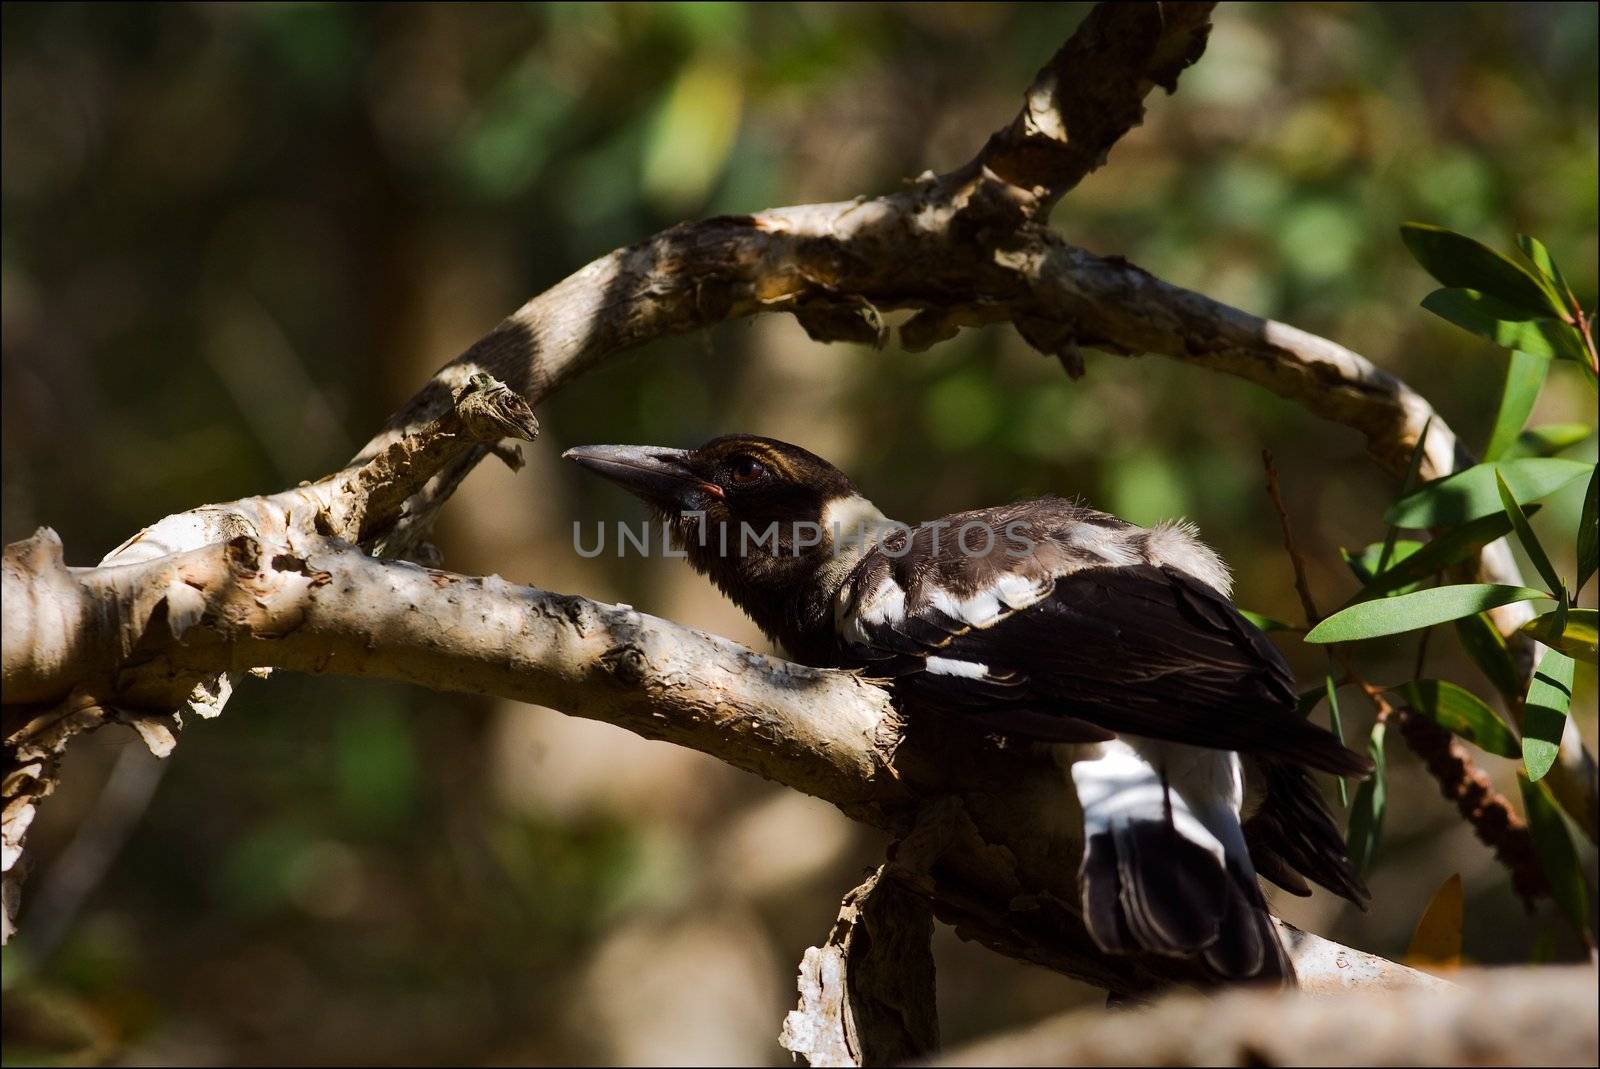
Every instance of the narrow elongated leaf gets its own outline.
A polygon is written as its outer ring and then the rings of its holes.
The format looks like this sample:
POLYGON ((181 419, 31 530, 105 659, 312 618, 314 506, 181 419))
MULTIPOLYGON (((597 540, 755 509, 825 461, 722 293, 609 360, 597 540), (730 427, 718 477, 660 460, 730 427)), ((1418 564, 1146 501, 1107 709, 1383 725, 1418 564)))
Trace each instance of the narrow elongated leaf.
MULTIPOLYGON (((1398 553, 1395 563, 1384 573, 1367 579, 1365 587, 1350 600, 1351 604, 1396 591, 1436 574, 1453 565, 1478 554, 1484 546, 1508 534, 1512 527, 1509 519, 1503 512, 1482 517, 1450 530, 1410 552, 1398 553)), ((1536 504, 1524 507, 1524 514, 1531 516, 1542 507, 1536 504)), ((1351 566, 1354 571, 1357 563, 1351 561, 1351 566)), ((1363 557, 1374 548, 1369 546, 1363 557)), ((1408 544, 1403 539, 1399 546, 1408 544)))
POLYGON ((1380 566, 1386 552, 1390 554, 1390 571, 1424 547, 1425 543, 1410 539, 1397 539, 1391 546, 1384 543, 1372 543, 1355 553, 1341 548, 1341 556, 1358 580, 1369 585, 1379 573, 1384 571, 1380 566))
POLYGON ((1429 483, 1395 503, 1385 515, 1385 521, 1406 528, 1424 529, 1459 524, 1502 510, 1495 475, 1499 472, 1520 502, 1537 501, 1590 474, 1593 465, 1584 462, 1560 458, 1523 458, 1481 464, 1429 483))
POLYGON ((1589 917, 1588 890, 1570 834, 1557 806, 1546 787, 1518 775, 1526 815, 1536 852, 1556 902, 1590 947, 1595 943, 1589 917))
MULTIPOLYGON (((1331 671, 1325 677, 1325 694, 1329 706, 1330 726, 1333 733, 1342 743, 1344 739, 1341 712, 1337 695, 1337 687, 1331 671)), ((1344 777, 1336 777, 1341 805, 1349 807, 1348 785, 1344 777)))
POLYGON ((1536 276, 1548 284, 1547 289, 1553 292, 1559 302, 1570 304, 1576 303, 1563 275, 1545 246, 1539 240, 1528 235, 1519 234, 1517 238, 1518 246, 1534 267, 1536 276))
POLYGON ((1548 593, 1528 588, 1489 584, 1464 584, 1438 587, 1352 605, 1326 618, 1308 633, 1305 640, 1311 643, 1326 643, 1352 641, 1401 633, 1456 619, 1503 605, 1520 601, 1551 598, 1548 593))
POLYGON ((1600 649, 1600 613, 1592 609, 1569 609, 1564 627, 1560 627, 1559 611, 1546 612, 1525 624, 1520 630, 1530 634, 1545 644, 1574 658, 1584 659, 1594 662, 1600 649))
POLYGON ((1600 552, 1600 520, 1597 516, 1597 492, 1597 482, 1600 478, 1600 464, 1592 468, 1585 499, 1581 509, 1577 542, 1577 579, 1574 593, 1580 591, 1597 571, 1597 556, 1600 552))
MULTIPOLYGON (((1416 486, 1433 418, 1431 414, 1426 420, 1410 455, 1406 473, 1399 493, 1402 498, 1409 494, 1416 486)), ((1400 527, 1391 523, 1387 531, 1381 553, 1375 566, 1371 569, 1374 574, 1387 570, 1394 558, 1394 551, 1400 527)))
POLYGON ((1537 315, 1561 314, 1562 309, 1546 285, 1519 264, 1478 241, 1439 226, 1410 222, 1401 226, 1402 239, 1419 263, 1444 286, 1475 289, 1491 295, 1509 304, 1537 315))
POLYGON ((1379 844, 1386 807, 1386 764, 1384 748, 1386 725, 1381 719, 1372 727, 1368 748, 1374 767, 1372 775, 1359 785, 1351 808, 1347 834, 1348 854, 1359 872, 1364 875, 1369 871, 1379 844))
POLYGON ((1575 662, 1558 650, 1548 650, 1541 659, 1530 685, 1524 707, 1522 755, 1528 779, 1537 782, 1545 776, 1556 760, 1571 701, 1572 684, 1575 662))
POLYGON ((1464 912, 1464 895, 1462 878, 1458 872, 1447 878, 1433 896, 1414 930, 1403 960, 1405 964, 1418 968, 1452 969, 1460 966, 1464 912))
POLYGON ((1510 521, 1524 550, 1551 592, 1560 593, 1564 588, 1560 577, 1524 515, 1519 503, 1502 475, 1497 470, 1496 475, 1497 488, 1506 516, 1510 521))
POLYGON ((1242 609, 1238 611, 1254 626, 1263 632, 1286 631, 1298 630, 1293 625, 1252 611, 1242 609))
POLYGON ((1509 355, 1505 380, 1497 413, 1485 454, 1485 461, 1499 461, 1508 449, 1515 444, 1532 411, 1549 369, 1549 361, 1522 351, 1513 351, 1509 355))
POLYGON ((1519 741, 1502 719, 1486 703, 1462 687, 1444 680, 1416 680, 1393 690, 1410 708, 1485 751, 1502 757, 1517 758, 1522 753, 1519 741))
POLYGON ((1506 349, 1520 351, 1533 358, 1547 361, 1558 357, 1572 359, 1582 350, 1575 328, 1548 314, 1540 317, 1473 289, 1446 288, 1433 291, 1421 303, 1424 308, 1457 326, 1506 349))
POLYGON ((1502 637, 1490 618, 1485 613, 1460 618, 1454 623, 1462 647, 1504 699, 1509 702, 1520 701, 1523 689, 1523 680, 1516 664, 1502 637))
POLYGON ((1594 433, 1594 428, 1581 422, 1544 425, 1522 431, 1515 442, 1503 455, 1507 459, 1526 457, 1546 457, 1554 455, 1586 440, 1594 433))

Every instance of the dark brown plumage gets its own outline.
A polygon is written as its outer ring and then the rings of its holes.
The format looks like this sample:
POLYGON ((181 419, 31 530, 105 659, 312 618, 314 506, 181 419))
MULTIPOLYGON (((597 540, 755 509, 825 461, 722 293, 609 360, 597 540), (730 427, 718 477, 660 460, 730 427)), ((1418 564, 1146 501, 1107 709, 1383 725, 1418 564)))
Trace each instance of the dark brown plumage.
POLYGON ((628 488, 668 520, 694 568, 704 573, 796 659, 817 666, 857 667, 891 682, 898 705, 915 718, 956 718, 994 733, 1068 746, 1070 775, 1084 814, 1083 914, 1091 935, 1106 951, 1182 958, 1203 980, 1293 980, 1256 879, 1257 870, 1299 894, 1308 878, 1360 903, 1366 892, 1345 855, 1343 840, 1305 771, 1364 776, 1371 762, 1295 714, 1295 680, 1277 650, 1229 602, 1227 568, 1184 524, 1146 529, 1055 497, 1019 502, 910 526, 887 520, 838 469, 800 447, 755 436, 727 436, 692 451, 604 445, 573 450, 566 455, 628 488), (1241 753, 1264 784, 1265 806, 1243 824, 1241 753))

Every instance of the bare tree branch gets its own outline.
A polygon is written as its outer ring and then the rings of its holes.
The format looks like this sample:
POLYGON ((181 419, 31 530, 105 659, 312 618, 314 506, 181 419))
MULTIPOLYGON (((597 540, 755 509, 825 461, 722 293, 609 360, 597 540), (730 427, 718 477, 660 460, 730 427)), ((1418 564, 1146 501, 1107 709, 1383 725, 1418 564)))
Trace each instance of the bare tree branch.
POLYGON ((1168 1066, 1351 1065, 1595 1065, 1597 1022, 1594 973, 1586 965, 1558 968, 1480 970, 1460 975, 1460 986, 1404 990, 1360 989, 1337 995, 1238 990, 1210 999, 1176 994, 1149 1007, 1108 1014, 1098 1010, 1081 1010, 946 1054, 932 1064, 949 1066, 1160 1065, 1168 1066))
POLYGON ((1037 76, 1025 95, 1024 107, 1011 124, 994 134, 969 167, 971 175, 985 168, 1010 185, 1036 192, 1042 213, 1092 171, 1102 166, 1115 142, 1144 119, 1144 99, 1156 85, 1174 93, 1180 73, 1201 57, 1210 29, 1211 2, 1170 2, 1149 4, 1104 4, 1096 7, 1037 76))

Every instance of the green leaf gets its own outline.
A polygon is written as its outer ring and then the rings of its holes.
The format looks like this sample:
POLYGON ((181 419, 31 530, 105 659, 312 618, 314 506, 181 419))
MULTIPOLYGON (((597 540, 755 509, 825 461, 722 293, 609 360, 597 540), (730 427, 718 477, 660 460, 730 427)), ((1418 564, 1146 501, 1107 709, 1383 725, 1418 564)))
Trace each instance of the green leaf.
POLYGON ((1524 550, 1551 592, 1563 593, 1564 586, 1555 568, 1524 515, 1522 508, 1501 474, 1496 471, 1497 488, 1506 516, 1510 521, 1524 550))
POLYGON ((1528 600, 1550 598, 1549 593, 1522 587, 1488 584, 1463 584, 1432 588, 1352 605, 1323 620, 1307 634, 1305 640, 1311 643, 1326 643, 1352 641, 1401 633, 1456 619, 1502 605, 1528 600))
POLYGON ((1357 579, 1365 584, 1371 583, 1380 572, 1380 564, 1386 552, 1391 553, 1391 563, 1386 575, 1424 547, 1426 543, 1409 539, 1397 539, 1392 545, 1385 543, 1372 543, 1356 553, 1340 548, 1341 556, 1357 579))
POLYGON ((1444 286, 1479 290, 1518 308, 1539 316, 1562 314, 1563 309, 1547 286, 1519 264, 1476 240, 1438 226, 1419 223, 1405 223, 1401 228, 1402 239, 1419 263, 1444 286))
POLYGON ((1585 659, 1594 662, 1600 649, 1600 613, 1592 609, 1570 609, 1564 627, 1560 627, 1559 611, 1547 612, 1524 624, 1521 630, 1532 635, 1541 642, 1572 657, 1585 659))
MULTIPOLYGON (((1509 518, 1502 512, 1485 516, 1448 530, 1430 542, 1418 544, 1416 550, 1401 554, 1388 571, 1367 579, 1365 587, 1350 600, 1352 604, 1403 589, 1478 554, 1484 546, 1508 534, 1512 528, 1509 518)), ((1542 506, 1536 504, 1524 507, 1525 516, 1535 514, 1542 506)), ((1360 556, 1364 558, 1375 548, 1370 546, 1360 556)), ((1352 571, 1359 562, 1351 562, 1352 571)))
MULTIPOLYGON (((1433 416, 1429 415, 1417 439, 1408 462, 1407 471, 1401 486, 1400 496, 1405 497, 1415 488, 1425 451, 1426 442, 1432 424, 1433 416)), ((1372 570, 1375 573, 1386 571, 1390 564, 1399 530, 1396 525, 1390 524, 1385 537, 1381 554, 1372 570)))
POLYGON ((1502 510, 1495 476, 1498 471, 1520 502, 1530 502, 1546 497, 1591 472, 1593 464, 1562 458, 1525 458, 1480 464, 1429 483, 1398 501, 1385 514, 1385 521, 1405 528, 1424 529, 1463 523, 1502 510))
POLYGON ((1518 776, 1527 820, 1537 854, 1555 900, 1589 945, 1594 943, 1589 916, 1589 893, 1569 831, 1557 806, 1544 785, 1532 782, 1524 776, 1518 776))
POLYGON ((1457 326, 1506 349, 1518 351, 1547 362, 1554 358, 1578 359, 1582 351, 1582 344, 1575 328, 1547 314, 1541 317, 1473 289, 1447 288, 1433 291, 1421 303, 1422 307, 1457 326))
POLYGON ((1577 303, 1562 273, 1545 246, 1537 239, 1527 235, 1519 234, 1517 238, 1518 246, 1533 265, 1537 274, 1547 284, 1547 289, 1555 295, 1559 304, 1565 306, 1577 303))
POLYGON ((1512 351, 1509 355, 1504 386, 1494 424, 1485 452, 1485 461, 1499 461, 1508 449, 1518 441, 1520 432, 1528 420, 1548 372, 1549 361, 1521 351, 1512 351))
POLYGON ((1370 869, 1379 844, 1386 807, 1386 765, 1384 749, 1386 726, 1381 720, 1374 724, 1369 737, 1369 751, 1374 767, 1372 776, 1359 785, 1351 808, 1347 834, 1349 856, 1360 874, 1365 875, 1370 869))
POLYGON ((1252 611, 1240 609, 1240 614, 1254 626, 1263 632, 1286 631, 1293 631, 1298 630, 1295 626, 1273 618, 1252 611))
POLYGON ((1493 621, 1484 613, 1457 619, 1455 626, 1459 639, 1464 650, 1504 699, 1510 702, 1520 701, 1523 689, 1523 680, 1515 661, 1493 621))
POLYGON ((1417 680, 1393 690, 1412 709, 1467 741, 1490 753, 1509 758, 1518 758, 1522 752, 1519 741, 1502 719, 1483 701, 1466 689, 1444 680, 1417 680))
POLYGON ((1541 659, 1530 685, 1524 707, 1522 755, 1528 778, 1536 782, 1545 776, 1556 760, 1570 704, 1575 661, 1558 651, 1549 649, 1541 659))
POLYGON ((1579 592, 1597 571, 1597 549, 1600 545, 1600 519, 1597 515, 1597 482, 1600 478, 1600 464, 1592 468, 1585 499, 1580 512, 1579 529, 1577 537, 1577 579, 1574 591, 1579 592))
POLYGON ((1581 423, 1548 424, 1522 431, 1515 442, 1505 453, 1505 458, 1528 457, 1546 457, 1554 455, 1586 440, 1594 433, 1594 427, 1581 423))
MULTIPOLYGON (((1341 712, 1337 695, 1337 687, 1331 671, 1325 677, 1324 689, 1329 706, 1330 726, 1334 735, 1343 743, 1344 737, 1341 712)), ((1350 803, 1346 779, 1342 777, 1336 777, 1341 805, 1347 807, 1350 803)))

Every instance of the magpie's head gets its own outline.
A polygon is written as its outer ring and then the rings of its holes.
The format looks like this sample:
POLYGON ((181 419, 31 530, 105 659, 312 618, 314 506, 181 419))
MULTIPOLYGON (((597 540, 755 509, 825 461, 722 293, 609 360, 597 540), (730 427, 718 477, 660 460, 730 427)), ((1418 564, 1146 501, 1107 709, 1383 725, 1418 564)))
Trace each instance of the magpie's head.
POLYGON ((815 454, 792 444, 753 435, 732 435, 713 439, 697 449, 607 445, 576 447, 562 454, 633 493, 666 521, 693 565, 712 579, 772 634, 769 618, 790 591, 813 588, 837 574, 842 540, 859 537, 862 529, 884 520, 842 472, 815 454))
MULTIPOLYGON (((748 552, 774 545, 770 538, 756 546, 754 537, 776 522, 784 554, 794 557, 791 528, 822 524, 831 503, 859 496, 851 480, 825 460, 798 446, 752 434, 718 437, 693 450, 643 446, 600 445, 571 448, 562 455, 595 472, 642 499, 652 510, 679 528, 689 549, 700 540, 686 536, 703 525, 713 537, 723 527, 752 529, 745 546, 748 552)), ((721 538, 711 537, 707 548, 720 554, 721 538)), ((738 552, 737 539, 730 541, 729 552, 738 552)))

